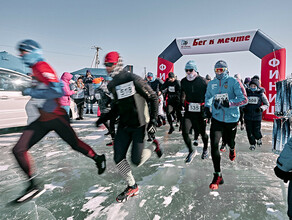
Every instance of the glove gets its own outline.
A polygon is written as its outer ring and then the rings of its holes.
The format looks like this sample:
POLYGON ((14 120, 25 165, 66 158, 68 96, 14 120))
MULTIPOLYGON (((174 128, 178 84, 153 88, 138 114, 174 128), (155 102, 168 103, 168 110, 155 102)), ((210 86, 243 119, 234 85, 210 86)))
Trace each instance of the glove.
POLYGON ((263 112, 263 110, 260 106, 259 108, 256 108, 255 111, 258 112, 263 112))
POLYGON ((221 106, 226 107, 224 108, 229 108, 230 106, 230 104, 228 99, 224 99, 221 104, 221 106))
POLYGON ((278 178, 282 179, 286 184, 289 180, 292 180, 292 172, 286 172, 282 170, 276 166, 274 169, 275 174, 278 178))
POLYGON ((204 118, 208 118, 208 119, 212 117, 212 114, 209 107, 205 107, 204 110, 204 118))
POLYGON ((157 130, 156 127, 157 123, 155 119, 151 119, 149 123, 148 122, 147 131, 149 136, 153 139, 155 138, 155 134, 157 130))
POLYGON ((215 109, 220 109, 221 108, 220 104, 220 100, 219 99, 215 99, 214 104, 215 109))
POLYGON ((23 96, 29 96, 31 93, 32 89, 31 88, 27 88, 23 90, 22 93, 23 96))

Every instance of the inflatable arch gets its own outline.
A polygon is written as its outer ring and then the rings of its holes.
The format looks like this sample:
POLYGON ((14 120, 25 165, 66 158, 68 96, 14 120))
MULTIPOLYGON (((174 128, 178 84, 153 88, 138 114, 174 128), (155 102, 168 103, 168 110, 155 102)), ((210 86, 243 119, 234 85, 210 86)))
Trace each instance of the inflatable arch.
POLYGON ((250 31, 246 31, 203 36, 188 37, 175 39, 158 57, 158 61, 157 76, 163 80, 167 78, 169 72, 172 72, 174 68, 174 64, 181 56, 186 55, 233 52, 242 51, 249 51, 261 59, 261 85, 265 88, 267 97, 271 105, 265 113, 264 118, 266 120, 271 120, 274 118, 276 91, 276 82, 285 79, 286 61, 286 49, 284 48, 260 30, 252 30, 250 31))

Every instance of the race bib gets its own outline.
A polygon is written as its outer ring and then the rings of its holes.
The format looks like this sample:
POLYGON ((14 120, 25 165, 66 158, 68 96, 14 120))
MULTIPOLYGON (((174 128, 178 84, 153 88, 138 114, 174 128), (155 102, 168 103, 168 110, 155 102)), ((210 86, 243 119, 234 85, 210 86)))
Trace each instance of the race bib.
POLYGON ((200 112, 201 111, 201 107, 200 103, 189 103, 189 104, 188 108, 189 112, 200 112))
POLYGON ((133 81, 126 83, 116 86, 116 90, 118 99, 121 99, 126 98, 132 96, 136 93, 135 87, 133 81))
POLYGON ((248 104, 258 104, 259 100, 259 97, 250 96, 249 98, 248 96, 248 104))
POLYGON ((101 98, 101 97, 100 93, 95 93, 95 98, 96 100, 100 100, 101 98))
POLYGON ((224 94, 216 94, 215 96, 215 100, 219 100, 221 103, 225 100, 230 100, 228 98, 228 94, 226 93, 222 93, 224 94))
POLYGON ((175 92, 175 86, 169 86, 168 89, 169 92, 175 92))

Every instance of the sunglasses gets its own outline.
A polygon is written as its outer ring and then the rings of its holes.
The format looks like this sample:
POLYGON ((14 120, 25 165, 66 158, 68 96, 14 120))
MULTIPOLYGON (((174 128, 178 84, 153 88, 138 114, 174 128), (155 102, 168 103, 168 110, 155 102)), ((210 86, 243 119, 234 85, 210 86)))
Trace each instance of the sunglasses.
POLYGON ((194 69, 185 69, 185 72, 193 72, 194 69))
POLYGON ((227 68, 215 68, 215 72, 224 72, 226 69, 227 68))
POLYGON ((107 67, 111 67, 115 64, 113 63, 105 63, 103 64, 107 67))

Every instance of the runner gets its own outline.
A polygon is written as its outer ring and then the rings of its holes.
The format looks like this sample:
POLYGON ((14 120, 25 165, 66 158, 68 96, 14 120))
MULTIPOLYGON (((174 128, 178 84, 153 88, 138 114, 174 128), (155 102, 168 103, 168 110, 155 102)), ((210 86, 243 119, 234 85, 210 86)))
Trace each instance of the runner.
POLYGON ((261 137, 262 138, 261 130, 262 112, 266 110, 269 106, 269 103, 267 98, 262 89, 260 88, 258 80, 253 79, 249 84, 249 88, 246 89, 247 94, 248 98, 248 103, 244 108, 244 119, 246 126, 246 130, 250 146, 249 150, 255 150, 256 146, 259 147, 262 145, 261 137))
POLYGON ((124 202, 130 197, 135 196, 138 192, 138 187, 132 174, 131 168, 126 158, 127 152, 132 141, 131 157, 132 163, 137 166, 141 166, 151 155, 152 151, 155 150, 159 158, 162 155, 158 142, 154 141, 149 148, 144 149, 144 142, 146 126, 148 122, 147 130, 150 135, 154 135, 156 123, 158 102, 157 95, 143 79, 137 75, 123 70, 123 66, 122 59, 116 51, 108 53, 106 56, 104 64, 108 73, 113 79, 108 85, 108 89, 113 95, 113 101, 111 111, 107 114, 111 117, 117 113, 120 117, 114 144, 114 160, 119 171, 119 172, 126 181, 128 186, 122 193, 117 196, 116 200, 119 202, 124 202), (149 103, 150 111, 147 111, 147 103, 149 103), (149 112, 150 114, 150 121, 149 118, 149 112))
POLYGON ((188 147, 189 153, 185 160, 186 163, 190 163, 193 159, 194 153, 191 140, 189 134, 190 129, 194 128, 195 133, 201 134, 204 143, 203 152, 201 158, 203 159, 207 158, 208 154, 207 148, 208 146, 208 136, 206 133, 206 121, 203 116, 204 100, 206 92, 207 86, 205 79, 197 74, 197 67, 195 61, 191 60, 186 63, 185 70, 187 76, 181 80, 181 92, 182 98, 181 98, 185 111, 184 115, 182 119, 182 135, 187 146, 188 147))
POLYGON ((176 114, 176 118, 178 122, 181 122, 181 103, 180 99, 181 93, 181 87, 179 81, 175 78, 175 74, 172 72, 170 72, 167 79, 163 85, 162 86, 162 90, 166 89, 166 93, 165 94, 167 99, 166 104, 166 109, 167 119, 170 125, 170 128, 168 134, 171 134, 175 130, 173 124, 173 118, 171 114, 173 112, 177 113, 176 114))
POLYGON ((236 158, 235 145, 235 139, 237 128, 237 123, 240 117, 239 106, 247 105, 247 98, 245 90, 241 82, 232 77, 228 76, 228 68, 226 62, 220 59, 215 65, 214 69, 217 77, 208 83, 207 90, 205 98, 205 113, 207 117, 212 117, 210 130, 211 152, 212 159, 215 172, 213 180, 209 187, 214 190, 219 188, 219 184, 224 184, 223 178, 221 172, 220 161, 221 159, 219 151, 219 142, 222 136, 222 133, 226 133, 226 142, 230 148, 229 157, 232 162, 236 158), (212 114, 211 111, 211 107, 212 109, 212 114))
POLYGON ((34 197, 42 191, 43 191, 43 186, 35 179, 36 174, 33 168, 31 157, 28 151, 31 147, 41 140, 46 134, 53 130, 75 150, 94 160, 98 169, 98 174, 101 174, 105 171, 106 165, 105 155, 97 155, 91 147, 80 140, 76 135, 69 122, 69 118, 64 109, 60 105, 58 98, 62 97, 64 93, 62 84, 59 80, 55 72, 49 64, 44 61, 41 48, 39 44, 32 40, 25 40, 19 43, 18 48, 20 55, 25 63, 32 69, 33 75, 40 85, 42 83, 42 89, 34 87, 28 88, 23 91, 23 95, 28 95, 34 98, 46 100, 41 108, 39 106, 40 117, 26 127, 22 135, 13 149, 13 153, 19 165, 26 175, 29 181, 29 185, 26 189, 24 195, 15 200, 18 202, 23 202, 34 197))

